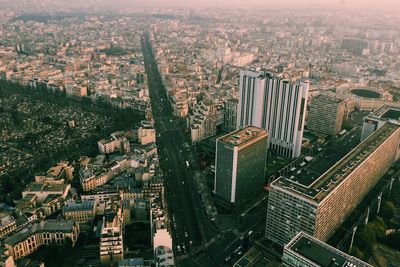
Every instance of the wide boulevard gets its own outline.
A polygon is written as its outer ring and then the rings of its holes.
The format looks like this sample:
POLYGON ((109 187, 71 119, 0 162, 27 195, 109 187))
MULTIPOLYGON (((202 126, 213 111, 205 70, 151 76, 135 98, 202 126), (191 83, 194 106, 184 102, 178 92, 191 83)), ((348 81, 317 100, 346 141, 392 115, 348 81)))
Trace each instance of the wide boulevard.
POLYGON ((142 39, 142 49, 144 57, 145 67, 148 78, 149 91, 153 117, 157 134, 157 145, 159 152, 161 167, 166 175, 166 195, 173 232, 174 250, 178 256, 192 253, 200 248, 216 235, 217 229, 208 217, 205 212, 198 192, 193 181, 194 173, 198 169, 197 156, 192 145, 190 145, 186 136, 184 127, 181 120, 173 115, 172 109, 155 60, 148 34, 145 34, 142 39))

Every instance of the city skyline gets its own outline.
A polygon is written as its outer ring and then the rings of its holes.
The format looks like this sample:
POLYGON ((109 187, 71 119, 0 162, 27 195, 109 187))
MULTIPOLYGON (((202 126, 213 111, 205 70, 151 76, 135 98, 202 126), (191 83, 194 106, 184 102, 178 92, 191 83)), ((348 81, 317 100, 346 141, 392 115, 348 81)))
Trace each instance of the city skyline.
POLYGON ((400 266, 400 45, 400 4, 391 0, 328 0, 215 1, 207 0, 55 0, 0 0, 0 176, 0 267, 55 267, 209 267, 255 266, 274 267, 343 267, 400 266))
POLYGON ((59 0, 55 2, 47 0, 37 0, 32 2, 25 0, 1 0, 0 3, 11 7, 19 4, 28 5, 43 5, 44 12, 46 7, 44 4, 50 4, 49 7, 61 4, 67 4, 81 8, 93 7, 97 5, 102 8, 110 8, 113 10, 125 7, 130 8, 137 6, 141 7, 160 8, 205 8, 209 7, 235 8, 263 8, 267 9, 272 8, 287 8, 291 9, 300 8, 306 8, 311 9, 318 8, 341 9, 346 9, 356 11, 366 11, 364 10, 374 11, 383 10, 392 12, 396 12, 400 10, 400 3, 395 0, 327 0, 322 2, 317 0, 269 0, 266 2, 263 0, 251 0, 244 2, 240 0, 221 0, 217 1, 207 0, 125 0, 103 0, 97 1, 91 0, 85 1, 79 0, 69 1, 59 0))

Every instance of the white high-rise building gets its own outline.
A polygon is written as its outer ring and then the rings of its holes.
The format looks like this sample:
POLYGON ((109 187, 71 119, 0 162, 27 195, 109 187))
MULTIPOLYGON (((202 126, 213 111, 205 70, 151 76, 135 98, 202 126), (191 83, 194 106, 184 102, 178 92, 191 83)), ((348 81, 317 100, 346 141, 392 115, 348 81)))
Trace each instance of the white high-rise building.
POLYGON ((301 153, 301 149, 306 109, 309 84, 305 83, 294 84, 274 77, 269 73, 263 72, 241 71, 240 78, 238 117, 237 125, 238 129, 250 125, 266 129, 269 133, 268 144, 268 149, 275 152, 279 155, 290 157, 298 157, 301 153))

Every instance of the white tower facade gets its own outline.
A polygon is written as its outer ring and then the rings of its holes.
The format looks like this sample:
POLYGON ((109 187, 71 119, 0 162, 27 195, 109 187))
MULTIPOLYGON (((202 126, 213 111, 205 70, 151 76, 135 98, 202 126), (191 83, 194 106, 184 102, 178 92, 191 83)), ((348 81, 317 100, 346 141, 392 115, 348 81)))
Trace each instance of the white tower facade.
POLYGON ((309 85, 308 82, 296 84, 283 80, 277 78, 268 73, 262 72, 242 71, 240 75, 238 117, 237 125, 238 129, 249 125, 259 127, 265 129, 269 132, 268 149, 274 151, 279 155, 290 157, 294 158, 300 156, 303 134, 309 85))

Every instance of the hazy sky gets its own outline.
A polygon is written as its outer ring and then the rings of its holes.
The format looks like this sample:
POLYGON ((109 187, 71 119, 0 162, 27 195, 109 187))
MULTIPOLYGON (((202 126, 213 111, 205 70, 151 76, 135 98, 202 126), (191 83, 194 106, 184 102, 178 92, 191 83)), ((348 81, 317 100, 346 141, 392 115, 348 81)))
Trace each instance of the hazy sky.
POLYGON ((62 2, 70 4, 73 3, 77 3, 84 6, 99 6, 122 7, 126 6, 133 7, 137 6, 158 7, 193 7, 239 7, 258 8, 262 7, 269 8, 289 8, 294 9, 298 8, 339 7, 349 9, 359 9, 361 10, 368 9, 376 11, 384 9, 395 12, 400 16, 400 0, 0 0, 0 5, 6 3, 6 6, 12 6, 19 2, 31 3, 40 3, 42 4, 49 3, 53 5, 62 2))
POLYGON ((297 5, 302 6, 318 7, 323 6, 343 6, 351 8, 372 9, 379 9, 383 8, 387 9, 391 9, 395 8, 399 10, 400 8, 400 0, 131 0, 131 2, 138 2, 150 4, 159 4, 163 6, 190 5, 203 5, 216 6, 241 6, 256 7, 263 6, 267 7, 271 5, 276 7, 280 5, 289 6, 293 7, 297 5))

